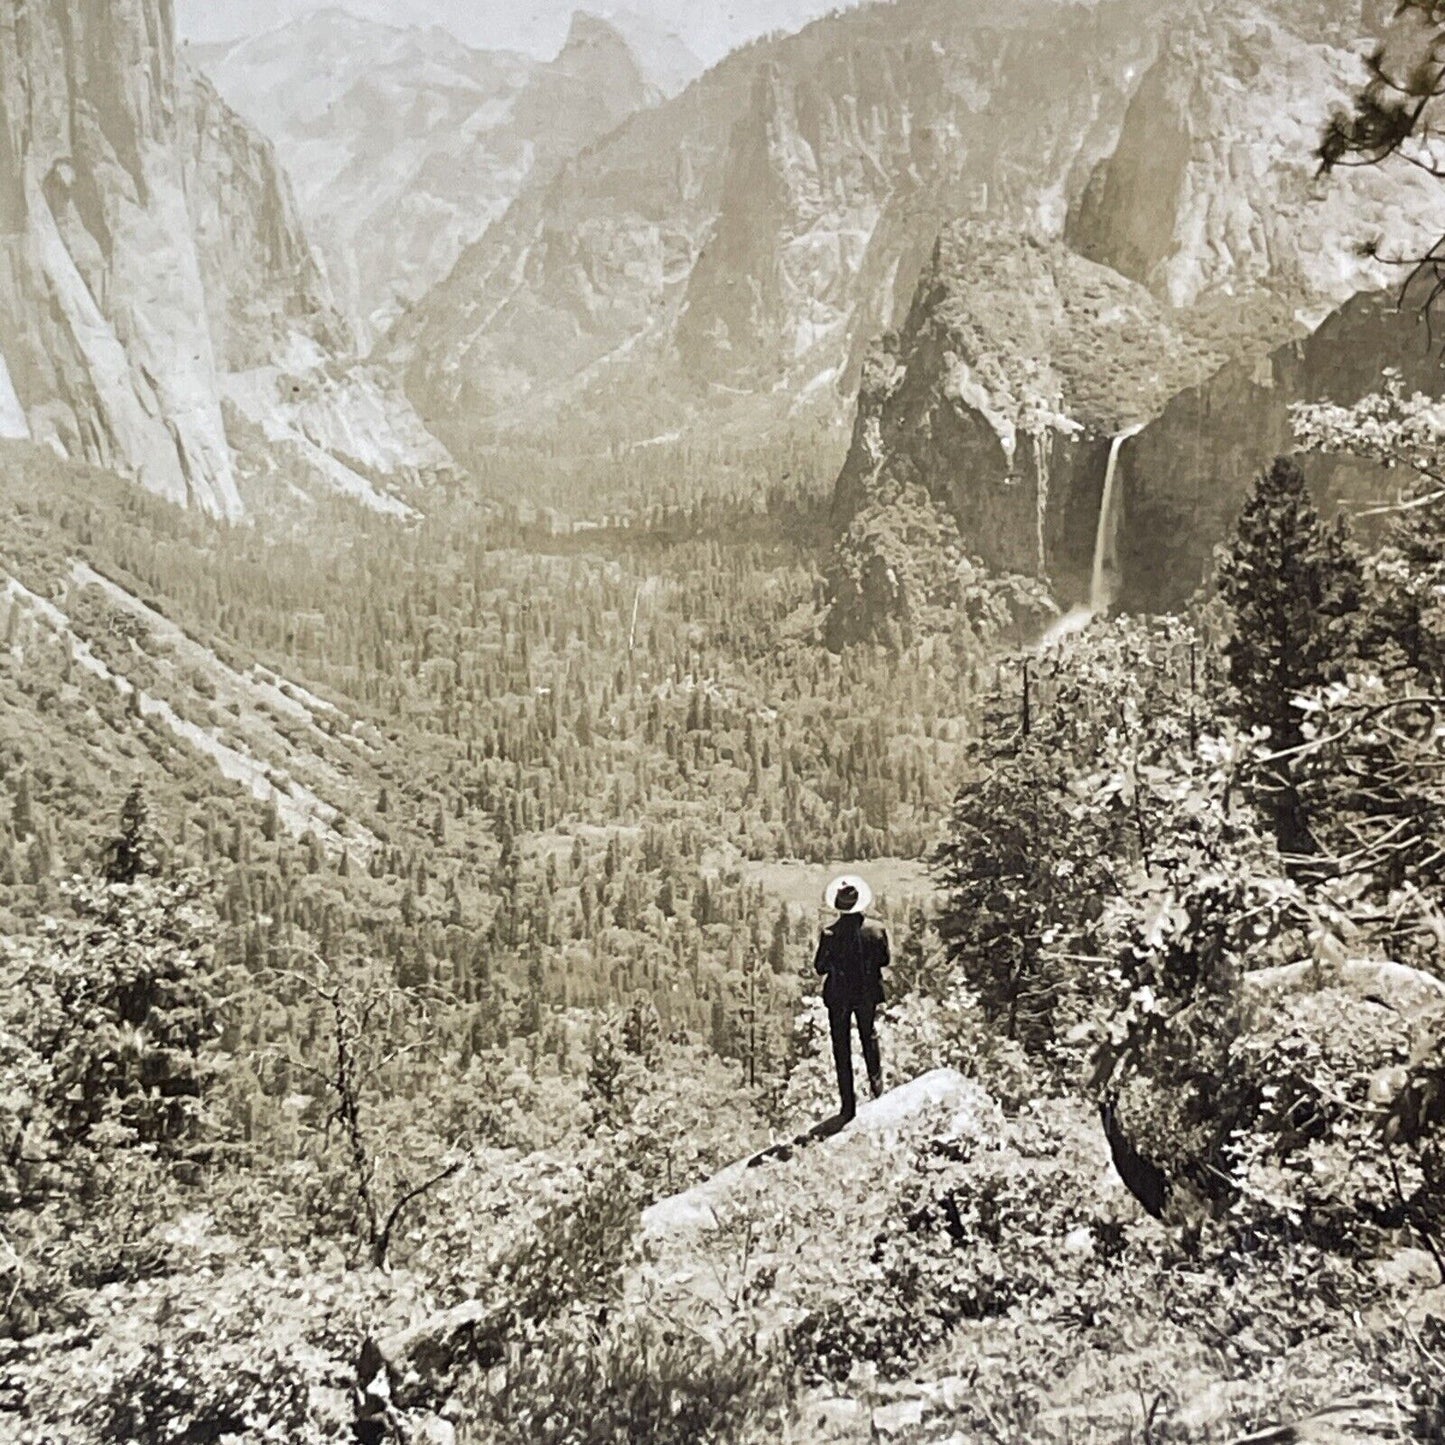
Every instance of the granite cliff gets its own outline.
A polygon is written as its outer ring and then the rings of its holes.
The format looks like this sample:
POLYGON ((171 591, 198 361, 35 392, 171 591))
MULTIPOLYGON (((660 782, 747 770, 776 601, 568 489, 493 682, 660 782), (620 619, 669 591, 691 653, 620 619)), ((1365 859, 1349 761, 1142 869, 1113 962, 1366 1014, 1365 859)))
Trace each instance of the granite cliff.
MULTIPOLYGON (((1117 472, 1108 530, 1118 534, 1116 599, 1141 608, 1176 605, 1199 583, 1255 472, 1278 451, 1291 449, 1288 404, 1302 400, 1352 401, 1378 384, 1381 366, 1396 365, 1423 391, 1442 391, 1441 372, 1412 317, 1371 292, 1393 276, 1358 245, 1385 230, 1401 248, 1445 229, 1445 195, 1411 169, 1357 171, 1321 189, 1314 153, 1327 116, 1363 77, 1361 54, 1371 15, 1279 0, 1178 11, 1160 32, 1158 54, 1141 75, 1116 139, 1072 201, 1060 238, 1037 242, 960 225, 946 231, 900 331, 884 339, 865 368, 852 449, 837 484, 836 519, 845 550, 889 534, 880 510, 900 506, 914 535, 942 526, 960 555, 1048 582, 1061 605, 1089 604, 1106 478, 1117 472)), ((1365 468, 1315 460, 1309 465, 1326 501, 1374 495, 1382 480, 1365 468)), ((836 607, 832 635, 868 633, 870 609, 897 606, 873 587, 843 599, 858 616, 847 626, 836 607)), ((854 556, 842 570, 856 577, 880 573, 854 556)))
MULTIPOLYGON (((1141 286, 1052 242, 1040 241, 992 226, 963 222, 944 229, 904 325, 875 349, 865 368, 852 446, 837 485, 834 510, 846 526, 865 514, 932 503, 965 552, 992 570, 1049 579, 1064 596, 1087 592, 1110 439, 1149 420, 1182 388, 1204 381, 1225 358, 1219 342, 1197 334, 1141 286)), ((887 602, 878 596, 854 599, 866 611, 887 602)))
MULTIPOLYGON (((1180 605, 1208 575, 1214 546, 1229 533, 1254 477, 1277 455, 1296 451, 1288 413, 1292 402, 1329 400, 1345 405, 1379 389, 1382 368, 1395 368, 1409 391, 1445 396, 1445 372, 1437 336, 1431 344, 1416 301, 1393 290, 1356 295, 1328 316, 1313 333, 1277 348, 1268 357, 1229 364, 1201 385, 1185 389, 1119 454, 1121 606, 1154 610, 1180 605)), ((1362 504, 1395 497, 1403 478, 1346 457, 1305 455, 1298 458, 1326 513, 1343 503, 1362 504)))
POLYGON ((1320 179, 1316 151, 1328 115, 1347 104, 1364 77, 1362 57, 1373 43, 1388 8, 1369 3, 1323 4, 1313 0, 1228 0, 1213 6, 1178 6, 1161 30, 1158 56, 1141 77, 1116 146, 1097 166, 1066 221, 1065 238, 1080 253, 1140 282, 1174 306, 1188 306, 1214 292, 1265 288, 1291 298, 1312 325, 1350 296, 1382 281, 1382 269, 1362 252, 1362 245, 1385 235, 1405 253, 1436 238, 1441 206, 1430 178, 1408 169, 1358 169, 1345 181, 1320 179))
MULTIPOLYGON (((5 432, 129 475, 159 494, 228 518, 244 510, 231 422, 233 381, 267 367, 305 376, 327 368, 340 373, 353 341, 297 218, 288 183, 272 152, 177 55, 171 0, 119 0, 100 6, 36 0, 0 15, 0 410, 5 432)), ((377 457, 386 464, 363 476, 343 456, 328 452, 364 499, 381 498, 375 483, 446 464, 441 447, 423 434, 394 386, 370 381, 389 419, 377 457)), ((255 422, 295 432, 298 419, 280 392, 255 422)), ((296 480, 331 481, 299 463, 296 480)))

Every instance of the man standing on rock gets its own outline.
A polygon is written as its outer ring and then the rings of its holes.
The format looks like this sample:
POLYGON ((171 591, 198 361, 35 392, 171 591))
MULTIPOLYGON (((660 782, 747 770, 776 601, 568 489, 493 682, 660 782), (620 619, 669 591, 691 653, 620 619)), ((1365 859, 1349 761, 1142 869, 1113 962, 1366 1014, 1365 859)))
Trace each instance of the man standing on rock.
POLYGON ((878 1098, 883 1088, 880 1054, 875 1028, 876 1011, 884 999, 881 972, 890 962, 889 940, 884 926, 863 916, 872 900, 871 890, 863 878, 844 874, 830 882, 824 892, 825 905, 840 914, 836 921, 822 930, 815 956, 815 971, 824 977, 823 998, 829 1014, 831 1037, 840 1098, 840 1114, 845 1121, 855 1117, 856 1107, 851 1041, 852 1022, 855 1017, 873 1096, 878 1098))

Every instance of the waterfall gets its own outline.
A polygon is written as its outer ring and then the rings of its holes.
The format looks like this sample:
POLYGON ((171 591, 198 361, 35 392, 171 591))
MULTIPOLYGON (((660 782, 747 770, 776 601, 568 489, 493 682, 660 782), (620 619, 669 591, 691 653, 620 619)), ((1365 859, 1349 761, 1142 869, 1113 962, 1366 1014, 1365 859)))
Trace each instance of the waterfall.
POLYGON ((1121 433, 1111 439, 1096 530, 1088 605, 1091 614, 1096 615, 1107 612, 1113 601, 1115 589, 1114 582, 1117 577, 1118 509, 1115 503, 1115 484, 1118 456, 1125 437, 1121 433))
POLYGON ((1096 530, 1088 601, 1057 619, 1045 633, 1038 646, 1045 647, 1085 627, 1092 618, 1107 614, 1115 598, 1119 573, 1118 544, 1120 509, 1117 482, 1118 459, 1124 442, 1142 430, 1141 425, 1126 430, 1111 438, 1096 530))
POLYGON ((1045 426, 1034 434, 1037 484, 1036 491, 1036 545, 1038 569, 1040 578, 1047 576, 1046 529, 1050 482, 1050 434, 1045 426))
POLYGON ((1096 533, 1088 607, 1091 616, 1107 613, 1115 598, 1119 576, 1118 543, 1120 508, 1116 485, 1117 463, 1124 442, 1143 429, 1139 425, 1120 433, 1111 439, 1096 533))

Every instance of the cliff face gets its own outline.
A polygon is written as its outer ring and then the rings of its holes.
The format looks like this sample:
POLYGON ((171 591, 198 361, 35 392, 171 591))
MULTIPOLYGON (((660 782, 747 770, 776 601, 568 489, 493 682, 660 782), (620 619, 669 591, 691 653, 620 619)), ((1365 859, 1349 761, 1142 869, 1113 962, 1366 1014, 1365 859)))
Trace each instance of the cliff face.
MULTIPOLYGON (((1360 82, 1363 18, 1301 0, 1225 4, 1177 11, 1138 78, 1119 134, 1072 201, 1061 241, 1034 245, 960 228, 947 232, 904 326, 866 368, 853 447, 837 486, 837 519, 844 546, 888 529, 887 507, 918 534, 920 498, 939 511, 961 550, 995 570, 1043 578, 1064 606, 1087 601, 1104 479, 1116 451, 1119 602, 1140 608, 1176 605, 1199 584, 1254 475, 1276 453, 1292 449, 1287 408, 1295 400, 1353 400, 1378 385, 1381 366, 1396 365, 1425 392, 1445 389, 1413 318, 1360 291, 1389 282, 1391 271, 1362 253, 1357 243, 1386 231, 1402 249, 1445 231, 1445 190, 1409 168, 1361 170, 1318 185, 1314 152, 1328 112, 1360 82)), ((1383 478, 1363 467, 1311 458, 1308 466, 1325 502, 1376 495, 1383 478)), ((845 556, 849 576, 877 573, 845 556)))
POLYGON ((657 97, 625 40, 610 24, 579 13, 559 56, 544 65, 520 55, 472 50, 441 29, 399 28, 368 22, 338 9, 324 9, 277 30, 227 46, 197 48, 194 59, 243 118, 273 142, 296 187, 308 233, 324 257, 335 295, 359 333, 368 343, 451 270, 463 248, 478 238, 531 178, 548 178, 560 163, 657 97))
POLYGON ((68 0, 31 0, 0 15, 0 421, 6 434, 28 436, 61 452, 130 475, 163 496, 232 518, 243 509, 223 408, 227 375, 289 357, 310 367, 344 356, 351 341, 296 217, 287 184, 270 151, 177 59, 170 0, 115 0, 103 5, 77 5, 68 0))
POLYGON ((1137 284, 1072 254, 1059 242, 1040 242, 990 227, 962 223, 943 232, 903 329, 886 339, 865 368, 853 444, 837 485, 835 512, 846 519, 900 497, 927 497, 955 524, 963 550, 993 570, 1050 579, 1065 596, 1080 596, 1087 586, 1110 439, 1147 421, 1181 387, 1204 380, 1224 358, 1137 284))
POLYGON ((647 435, 751 397, 785 408, 801 393, 838 406, 857 378, 868 339, 903 315, 943 219, 975 213, 1057 233, 1097 161, 1112 149, 1127 106, 1130 72, 1151 57, 1151 6, 1124 0, 1077 8, 1036 1, 966 7, 940 0, 903 0, 851 11, 737 52, 669 103, 639 115, 570 164, 550 187, 527 189, 505 218, 464 254, 452 276, 397 324, 390 353, 407 368, 410 393, 426 416, 460 418, 446 437, 456 447, 497 426, 552 426, 559 411, 620 434, 647 435))
MULTIPOLYGON (((1330 400, 1347 405, 1380 388, 1380 370, 1391 366, 1400 372, 1408 390, 1445 396, 1445 368, 1437 342, 1429 344, 1415 303, 1400 309, 1395 292, 1361 294, 1334 311, 1311 336, 1286 344, 1259 361, 1231 363, 1201 386, 1185 389, 1119 455, 1122 520, 1120 535, 1121 605, 1160 610, 1181 604, 1208 575, 1214 546, 1228 535, 1254 477, 1277 455, 1295 450, 1288 410, 1294 402, 1330 400)), ((1325 512, 1345 501, 1360 503, 1393 496, 1401 481, 1378 468, 1341 457, 1299 457, 1325 512)))
MULTIPOLYGON (((1311 334, 1219 366, 1210 344, 1180 325, 1198 319, 1159 307, 1141 288, 1065 252, 1023 243, 1032 256, 1034 320, 1017 314, 1002 346, 980 317, 978 300, 963 283, 967 237, 949 233, 902 332, 878 349, 865 371, 853 444, 838 483, 835 506, 841 532, 879 513, 903 528, 926 503, 956 532, 959 548, 991 569, 1044 579, 1063 606, 1087 602, 1105 477, 1117 437, 1118 603, 1128 609, 1159 610, 1179 606, 1208 578, 1215 547, 1228 536, 1254 477, 1277 455, 1295 451, 1289 407, 1299 401, 1352 402, 1379 388, 1382 368, 1396 368, 1408 389, 1445 396, 1445 361, 1427 341, 1416 304, 1401 309, 1394 293, 1370 292, 1351 298, 1311 334), (1021 342, 1054 359, 1051 367, 1036 367, 1015 347, 1021 342), (1100 302, 1091 308, 1076 303, 1092 287, 1100 302), (1051 290, 1071 304, 1050 305, 1051 290)), ((1394 495, 1398 480, 1372 466, 1341 457, 1299 457, 1324 511, 1394 495)), ((868 632, 869 615, 836 620, 833 633, 842 640, 868 632)), ((887 611, 887 597, 858 603, 862 613, 887 611)))
POLYGON ((6 138, 0 157, 0 301, 6 366, 34 438, 91 461, 134 473, 160 493, 229 516, 241 509, 215 385, 217 368, 201 254, 189 212, 176 106, 178 87, 167 0, 120 0, 114 5, 77 7, 59 0, 8 8, 0 26, 0 121, 6 138))
POLYGON ((298 217, 289 184, 270 146, 225 105, 212 85, 203 78, 184 71, 177 95, 177 142, 217 364, 231 373, 274 362, 278 339, 300 334, 330 356, 346 355, 354 339, 333 304, 330 289, 298 217))
POLYGON ((1365 169, 1322 184, 1315 151, 1331 111, 1345 107, 1364 79, 1363 55, 1380 17, 1374 4, 1321 5, 1310 0, 1227 0, 1219 5, 1180 8, 1163 31, 1160 53, 1137 86, 1117 146, 1097 167, 1068 219, 1066 238, 1081 254, 1119 270, 1176 306, 1189 306, 1214 289, 1265 287, 1290 296, 1317 321, 1333 306, 1386 278, 1379 265, 1360 253, 1360 243, 1387 233, 1405 255, 1435 239, 1442 208, 1437 185, 1418 171, 1365 169))

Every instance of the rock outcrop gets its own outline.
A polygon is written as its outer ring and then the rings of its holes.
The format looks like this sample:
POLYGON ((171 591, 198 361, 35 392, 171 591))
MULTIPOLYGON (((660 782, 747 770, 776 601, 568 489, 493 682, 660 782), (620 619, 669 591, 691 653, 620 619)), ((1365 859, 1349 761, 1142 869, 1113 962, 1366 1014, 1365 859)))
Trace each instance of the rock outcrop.
MULTIPOLYGON (((1050 283, 1036 278, 1029 290, 1051 316, 1039 345, 1052 364, 1042 368, 999 340, 1032 335, 1023 306, 1014 332, 991 327, 965 267, 949 260, 964 233, 951 233, 902 333, 879 351, 865 373, 853 446, 838 483, 836 506, 840 534, 863 512, 904 494, 928 499, 957 531, 961 548, 995 570, 1027 573, 1045 580, 1065 607, 1087 601, 1112 437, 1121 437, 1115 460, 1117 604, 1131 610, 1161 610, 1180 605, 1207 579, 1215 547, 1227 537, 1255 476, 1277 455, 1297 450, 1289 417, 1292 403, 1328 400, 1346 405, 1379 388, 1382 367, 1397 369, 1409 390, 1445 395, 1445 367, 1416 307, 1379 291, 1353 297, 1312 333, 1266 351, 1256 347, 1189 385, 1189 372, 1210 371, 1219 337, 1193 312, 1172 312, 1108 271, 1106 291, 1124 286, 1132 311, 1116 303, 1091 314, 1079 305, 1081 279, 1100 286, 1099 274, 1066 252, 1023 246, 1070 280, 1051 296, 1050 283), (1118 324, 1130 315, 1132 336, 1118 324), (1070 375, 1071 354, 1083 367, 1070 375)), ((1347 457, 1299 457, 1325 512, 1394 495, 1400 479, 1347 457)))
POLYGON ((121 0, 116 5, 81 7, 50 0, 8 10, 0 24, 0 324, 7 370, 34 438, 96 463, 134 472, 153 490, 227 516, 239 513, 240 502, 220 410, 202 252, 187 203, 174 50, 168 43, 169 7, 160 0, 121 0))
POLYGON ((1347 106, 1364 79, 1362 59, 1378 5, 1328 5, 1279 0, 1227 0, 1222 4, 1182 8, 1169 16, 1158 55, 1135 91, 1117 147, 1097 168, 1070 214, 1065 237, 1083 255, 1113 267, 1177 307, 1190 306, 1213 291, 1265 288, 1288 297, 1315 321, 1357 292, 1383 284, 1386 273, 1360 246, 1387 233, 1402 254, 1422 253, 1441 231, 1442 207, 1438 185, 1418 170, 1368 168, 1325 182, 1318 176, 1317 146, 1331 112, 1347 106))
POLYGON ((658 97, 624 37, 608 22, 578 13, 561 53, 544 65, 517 54, 473 50, 440 28, 401 28, 369 22, 330 7, 268 33, 225 46, 196 47, 193 58, 241 115, 272 141, 293 180, 308 232, 323 255, 338 300, 366 343, 383 333, 399 313, 447 275, 465 246, 475 242, 529 180, 546 180, 562 162, 658 97))
POLYGON ((352 341, 298 220, 288 184, 269 146, 243 125, 177 55, 170 0, 118 0, 101 6, 34 0, 0 15, 0 430, 134 477, 156 493, 226 518, 241 514, 243 501, 223 403, 228 375, 287 360, 308 370, 344 359, 352 341))
POLYGON ((551 187, 533 186, 460 260, 454 273, 397 325, 391 353, 407 370, 409 393, 458 450, 499 430, 574 427, 635 439, 694 425, 747 424, 805 407, 838 419, 875 337, 903 321, 941 226, 963 216, 1056 240, 1146 288, 1164 307, 1188 308, 1221 355, 1284 341, 1387 273, 1357 250, 1383 228, 1407 241, 1445 227, 1440 194, 1407 168, 1317 182, 1314 150, 1327 113, 1363 80, 1363 15, 1301 0, 1242 0, 1182 9, 1111 0, 1087 7, 1036 3, 958 7, 933 0, 902 0, 889 7, 862 7, 735 53, 668 104, 638 116, 575 160, 551 187))
POLYGON ((1087 595, 1111 439, 1144 423, 1183 386, 1204 380, 1223 358, 1212 342, 1190 333, 1183 321, 1136 283, 1078 257, 1058 242, 1039 242, 994 227, 962 223, 943 232, 904 326, 879 347, 865 369, 852 447, 838 482, 835 506, 840 519, 894 506, 901 497, 932 500, 964 552, 994 570, 1051 580, 1060 595, 1073 601, 1087 595))
POLYGON ((997 1107, 984 1090, 952 1069, 936 1069, 860 1106, 854 1121, 783 1157, 743 1159, 686 1192, 656 1203, 642 1214, 641 1263, 627 1282, 626 1301, 709 1334, 725 1321, 758 1269, 770 1279, 780 1329, 789 1321, 788 1301, 807 1300, 811 1278, 860 1264, 889 1205, 887 1185, 899 1156, 932 1138, 975 1139, 990 1137, 1000 1122, 997 1107), (839 1229, 834 1211, 847 1207, 847 1229, 839 1229), (851 1193, 845 1205, 835 1191, 840 1180, 851 1193))

